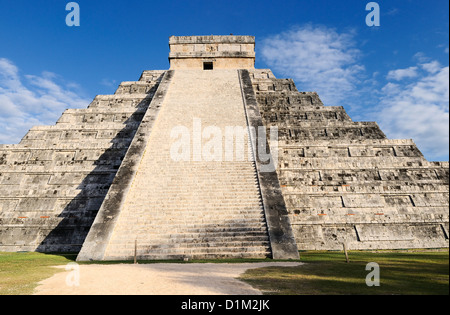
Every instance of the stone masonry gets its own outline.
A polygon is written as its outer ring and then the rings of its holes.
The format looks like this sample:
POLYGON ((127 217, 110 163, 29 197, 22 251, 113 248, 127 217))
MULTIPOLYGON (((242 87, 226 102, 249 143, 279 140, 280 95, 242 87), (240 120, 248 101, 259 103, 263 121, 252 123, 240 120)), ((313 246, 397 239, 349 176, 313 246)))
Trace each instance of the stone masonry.
POLYGON ((98 95, 87 109, 67 109, 54 126, 33 127, 18 145, 0 145, 0 251, 75 252, 79 251, 127 150, 159 84, 163 71, 145 71, 139 82, 123 82, 114 95, 98 95))
POLYGON ((315 92, 299 92, 292 80, 275 78, 270 70, 254 68, 254 36, 192 36, 170 38, 170 71, 144 71, 139 81, 122 83, 114 95, 98 95, 87 109, 66 110, 55 125, 32 128, 17 145, 0 145, 0 251, 79 252, 78 260, 112 260, 133 259, 136 246, 138 259, 220 258, 249 257, 298 258, 298 250, 341 250, 343 241, 352 249, 379 249, 448 247, 449 211, 449 162, 428 162, 412 140, 388 140, 375 122, 353 122, 342 107, 325 106, 315 92), (277 170, 263 173, 263 163, 256 154, 257 148, 267 142, 245 137, 246 156, 255 155, 255 160, 228 160, 223 153, 220 160, 206 161, 193 148, 199 123, 203 131, 208 127, 224 132, 228 126, 244 129, 261 125, 269 131, 275 125, 278 129, 278 152, 268 147, 266 152, 278 154, 277 170), (185 127, 190 137, 189 161, 174 161, 171 152, 175 140, 171 132, 180 126, 185 127))
POLYGON ((279 163, 277 171, 299 249, 309 250, 332 250, 341 249, 344 242, 352 249, 380 249, 448 247, 449 209, 449 162, 428 162, 412 140, 392 140, 387 138, 375 122, 353 122, 342 107, 324 106, 316 92, 299 92, 292 80, 276 79, 270 70, 250 70, 250 74, 265 127, 277 126, 279 131, 279 163))

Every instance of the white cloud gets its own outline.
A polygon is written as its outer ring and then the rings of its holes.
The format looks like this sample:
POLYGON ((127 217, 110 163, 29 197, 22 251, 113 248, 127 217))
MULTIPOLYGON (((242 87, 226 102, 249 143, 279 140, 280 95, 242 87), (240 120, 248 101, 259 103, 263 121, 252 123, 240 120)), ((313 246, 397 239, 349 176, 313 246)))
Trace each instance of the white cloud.
POLYGON ((361 53, 355 46, 353 32, 339 33, 335 30, 322 26, 307 25, 303 27, 299 27, 283 33, 263 39, 260 48, 262 57, 272 70, 286 77, 292 77, 302 91, 317 91, 326 105, 342 105, 339 103, 349 96, 348 93, 356 91, 355 87, 359 82, 358 76, 364 71, 364 67, 356 63, 361 53))
POLYGON ((0 143, 10 144, 19 142, 29 129, 36 125, 51 125, 55 124, 57 120, 65 109, 70 108, 85 108, 91 102, 78 94, 76 87, 73 83, 66 83, 56 74, 49 72, 43 72, 40 76, 32 75, 21 75, 19 70, 13 62, 4 58, 0 58, 0 131, 0 143))
POLYGON ((441 70, 441 64, 437 61, 432 61, 432 62, 421 64, 421 67, 425 70, 431 73, 435 73, 441 70))
POLYGON ((417 69, 418 71, 418 67, 410 67, 406 69, 401 69, 393 70, 388 73, 387 78, 389 80, 397 80, 397 81, 401 80, 405 78, 411 78, 416 77, 418 76, 417 69))
POLYGON ((117 86, 117 82, 116 80, 112 80, 104 78, 104 79, 101 80, 100 84, 107 87, 115 87, 117 86))
POLYGON ((399 9, 397 8, 393 8, 389 10, 389 12, 388 10, 386 14, 390 16, 393 16, 398 14, 399 13, 399 9))
POLYGON ((402 84, 389 82, 382 89, 383 95, 381 99, 377 119, 381 127, 389 137, 398 139, 411 138, 416 142, 418 146, 429 159, 438 159, 448 156, 449 152, 449 67, 443 67, 436 60, 428 63, 419 65, 426 71, 417 74, 417 79, 406 84, 402 84))

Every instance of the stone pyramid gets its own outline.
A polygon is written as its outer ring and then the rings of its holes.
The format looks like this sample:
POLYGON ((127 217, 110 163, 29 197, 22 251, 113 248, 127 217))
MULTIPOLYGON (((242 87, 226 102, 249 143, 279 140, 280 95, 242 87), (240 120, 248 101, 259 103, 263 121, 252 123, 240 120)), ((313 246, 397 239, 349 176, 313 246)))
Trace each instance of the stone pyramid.
POLYGON ((375 122, 353 122, 342 107, 324 106, 315 92, 299 92, 292 80, 275 78, 270 70, 255 68, 255 38, 250 36, 191 36, 170 38, 170 71, 144 71, 138 81, 121 83, 115 95, 98 95, 87 109, 66 110, 55 125, 32 128, 18 145, 0 145, 0 251, 78 252, 78 260, 130 260, 136 255, 138 259, 253 258, 295 259, 299 257, 298 250, 341 249, 344 242, 352 249, 380 249, 448 247, 449 207, 449 162, 427 162, 412 140, 388 140, 375 122))

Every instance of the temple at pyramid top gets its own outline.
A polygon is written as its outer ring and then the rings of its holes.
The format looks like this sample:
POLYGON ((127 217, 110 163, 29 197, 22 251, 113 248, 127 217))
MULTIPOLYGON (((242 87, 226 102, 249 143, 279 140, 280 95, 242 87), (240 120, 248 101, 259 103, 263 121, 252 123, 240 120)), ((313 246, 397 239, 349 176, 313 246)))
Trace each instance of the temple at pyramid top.
POLYGON ((255 61, 255 36, 172 36, 169 40, 170 52, 169 56, 170 70, 183 69, 202 69, 206 70, 221 69, 254 69, 255 61))

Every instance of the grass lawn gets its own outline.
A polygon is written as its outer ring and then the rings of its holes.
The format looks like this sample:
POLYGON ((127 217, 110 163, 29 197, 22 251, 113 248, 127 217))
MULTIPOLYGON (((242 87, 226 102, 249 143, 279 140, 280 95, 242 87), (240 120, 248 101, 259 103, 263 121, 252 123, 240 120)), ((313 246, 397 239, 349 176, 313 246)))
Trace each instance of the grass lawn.
POLYGON ((306 265, 290 268, 269 268, 248 270, 240 279, 243 280, 267 294, 296 295, 449 295, 449 251, 427 251, 392 251, 388 252, 378 251, 374 252, 362 251, 349 252, 350 263, 346 263, 343 252, 301 252, 301 260, 306 265), (380 267, 380 287, 367 287, 366 282, 366 277, 372 270, 366 271, 366 265, 370 262, 377 262, 380 267))
MULTIPOLYGON (((449 251, 427 251, 404 251, 376 252, 354 251, 349 252, 350 264, 346 264, 343 252, 301 252, 301 260, 305 265, 290 268, 274 267, 249 270, 240 279, 268 294, 297 295, 313 295, 325 294, 329 295, 344 294, 363 294, 367 295, 384 294, 400 294, 407 295, 430 294, 449 295, 449 251), (366 276, 370 271, 365 271, 366 263, 375 262, 380 266, 381 287, 367 287, 365 283, 366 276)), ((50 277, 57 272, 63 271, 51 267, 65 264, 75 261, 76 255, 55 255, 35 253, 0 253, 0 295, 23 295, 32 294, 34 289, 40 281, 50 277)), ((236 259, 238 260, 193 260, 185 263, 235 263, 273 261, 268 259, 264 260, 236 259)), ((114 264, 125 262, 89 262, 93 263, 114 264)), ((169 262, 180 263, 180 261, 159 261, 165 263, 169 262)), ((149 262, 139 261, 140 264, 157 262, 149 262)))
POLYGON ((24 295, 31 294, 39 282, 50 277, 59 271, 55 268, 51 266, 64 265, 73 261, 76 256, 72 255, 49 255, 38 253, 0 253, 0 295, 24 295))

